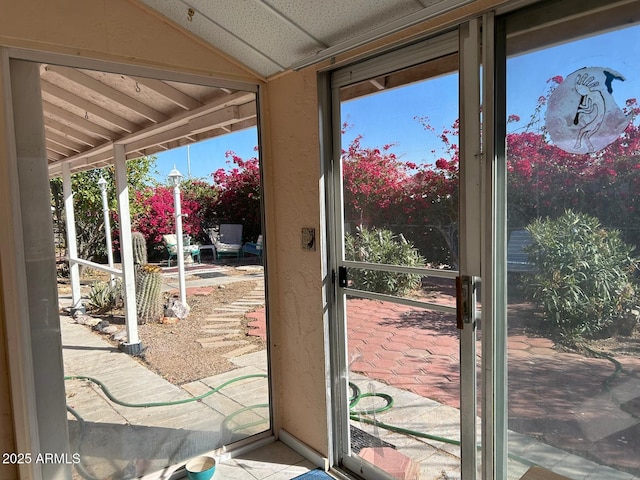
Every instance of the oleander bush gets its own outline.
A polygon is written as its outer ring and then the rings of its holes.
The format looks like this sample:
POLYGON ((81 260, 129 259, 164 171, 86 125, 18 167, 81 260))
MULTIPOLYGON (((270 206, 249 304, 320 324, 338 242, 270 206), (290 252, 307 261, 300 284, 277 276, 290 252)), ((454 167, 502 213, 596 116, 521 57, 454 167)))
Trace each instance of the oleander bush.
MULTIPOLYGON (((374 263, 410 266, 424 266, 424 260, 414 246, 405 240, 402 235, 395 235, 389 230, 358 227, 355 235, 347 234, 345 238, 345 259, 350 260, 374 263)), ((353 287, 362 290, 395 295, 404 295, 417 287, 420 283, 420 275, 400 273, 392 273, 366 269, 349 268, 349 277, 353 287)))
POLYGON ((638 266, 638 259, 632 255, 633 248, 622 241, 620 231, 604 229, 597 218, 569 210, 555 219, 548 218, 535 220, 527 227, 534 241, 526 249, 530 260, 535 266, 535 271, 525 279, 527 295, 542 309, 546 329, 558 334, 563 342, 569 344, 581 339, 604 337, 616 333, 629 333, 637 323, 638 313, 637 307, 638 291, 634 279, 638 266))

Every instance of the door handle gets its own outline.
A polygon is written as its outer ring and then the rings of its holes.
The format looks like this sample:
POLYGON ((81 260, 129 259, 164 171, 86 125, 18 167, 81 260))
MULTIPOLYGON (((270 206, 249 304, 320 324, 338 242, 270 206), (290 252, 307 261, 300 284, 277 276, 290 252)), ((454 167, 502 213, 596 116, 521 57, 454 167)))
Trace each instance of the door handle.
POLYGON ((463 329, 465 323, 469 324, 473 323, 475 314, 475 286, 474 277, 466 275, 456 277, 456 318, 457 328, 461 330, 463 329))
POLYGON ((348 285, 348 279, 347 268, 344 266, 340 266, 338 269, 338 285, 342 288, 346 288, 348 285))

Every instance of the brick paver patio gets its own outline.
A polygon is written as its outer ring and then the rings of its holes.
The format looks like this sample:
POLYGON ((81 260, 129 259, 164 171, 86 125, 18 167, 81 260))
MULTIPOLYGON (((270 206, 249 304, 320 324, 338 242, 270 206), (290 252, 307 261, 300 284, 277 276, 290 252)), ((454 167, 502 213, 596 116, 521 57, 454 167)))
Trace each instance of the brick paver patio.
MULTIPOLYGON (((640 474, 640 358, 626 356, 617 357, 623 370, 615 375, 615 363, 604 358, 593 358, 560 350, 550 339, 511 333, 508 338, 509 372, 509 429, 599 463, 632 473, 627 478, 640 474)), ((350 371, 459 409, 459 338, 454 316, 391 303, 362 299, 348 299, 348 306, 350 371)), ((254 319, 249 325, 255 328, 253 334, 265 337, 264 309, 246 315, 254 319)))

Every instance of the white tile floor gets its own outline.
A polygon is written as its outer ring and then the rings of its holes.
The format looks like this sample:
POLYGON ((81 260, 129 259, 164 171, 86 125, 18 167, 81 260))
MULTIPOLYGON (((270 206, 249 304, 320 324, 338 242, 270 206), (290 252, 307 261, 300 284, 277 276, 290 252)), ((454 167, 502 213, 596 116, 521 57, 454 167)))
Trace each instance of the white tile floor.
POLYGON ((220 463, 216 468, 214 479, 251 480, 289 480, 315 468, 313 464, 281 442, 275 442, 220 463))

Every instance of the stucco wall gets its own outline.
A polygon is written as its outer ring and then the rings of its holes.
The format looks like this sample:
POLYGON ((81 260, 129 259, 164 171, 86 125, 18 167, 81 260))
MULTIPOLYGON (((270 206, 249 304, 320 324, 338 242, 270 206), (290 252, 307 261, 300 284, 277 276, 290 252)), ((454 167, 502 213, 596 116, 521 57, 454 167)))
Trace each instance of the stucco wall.
POLYGON ((319 154, 316 71, 311 70, 285 75, 268 83, 267 101, 269 140, 265 146, 272 161, 266 164, 267 200, 270 211, 277 213, 269 240, 268 251, 269 287, 276 287, 276 295, 270 298, 273 370, 274 400, 278 420, 277 429, 282 428, 327 456, 327 416, 323 310, 321 290, 323 283, 321 249, 318 242, 315 251, 302 250, 301 230, 304 226, 316 229, 316 239, 320 238, 320 185, 322 181, 319 154))
POLYGON ((151 67, 156 66, 178 71, 186 71, 234 80, 254 81, 259 77, 229 57, 215 50, 197 38, 174 26, 171 22, 140 3, 131 0, 69 0, 61 1, 39 0, 0 0, 0 45, 60 53, 83 57, 91 57, 131 64, 142 63, 151 67))

